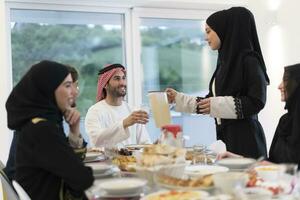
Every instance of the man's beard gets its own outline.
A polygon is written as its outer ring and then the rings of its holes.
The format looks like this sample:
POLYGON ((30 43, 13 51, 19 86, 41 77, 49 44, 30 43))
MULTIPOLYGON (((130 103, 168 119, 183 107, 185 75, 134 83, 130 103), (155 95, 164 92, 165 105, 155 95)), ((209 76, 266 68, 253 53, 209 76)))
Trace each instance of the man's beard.
POLYGON ((124 91, 120 92, 119 89, 120 88, 116 88, 112 90, 110 90, 111 97, 112 96, 118 98, 118 97, 122 97, 126 96, 126 90, 127 92, 126 88, 127 89, 125 86, 125 91, 123 92, 124 91))

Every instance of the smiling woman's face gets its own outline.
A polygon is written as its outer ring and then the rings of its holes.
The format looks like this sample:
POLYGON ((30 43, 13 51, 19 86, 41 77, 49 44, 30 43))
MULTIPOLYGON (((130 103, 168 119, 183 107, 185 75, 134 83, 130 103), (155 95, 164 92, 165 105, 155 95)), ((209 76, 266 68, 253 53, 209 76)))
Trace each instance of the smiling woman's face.
POLYGON ((284 84, 284 81, 282 80, 278 87, 278 88, 280 91, 281 97, 281 101, 284 102, 286 101, 286 92, 284 84))
POLYGON ((76 89, 74 88, 72 78, 70 73, 64 80, 57 88, 55 91, 55 97, 57 105, 61 111, 61 112, 65 112, 68 108, 69 110, 76 100, 76 89))
POLYGON ((220 39, 216 32, 212 29, 206 24, 205 30, 206 34, 206 38, 205 38, 212 50, 216 50, 220 49, 221 43, 220 39))

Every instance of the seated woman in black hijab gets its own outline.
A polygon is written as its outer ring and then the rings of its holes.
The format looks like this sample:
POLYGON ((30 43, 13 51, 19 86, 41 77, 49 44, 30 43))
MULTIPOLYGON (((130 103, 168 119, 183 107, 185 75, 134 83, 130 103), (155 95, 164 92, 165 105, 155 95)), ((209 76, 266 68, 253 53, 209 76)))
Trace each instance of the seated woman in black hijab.
MULTIPOLYGON (((6 104, 8 119, 8 128, 18 131, 18 135, 16 153, 16 179, 29 195, 33 199, 53 200, 58 199, 84 199, 84 191, 91 186, 93 182, 93 177, 91 168, 84 166, 80 158, 74 152, 70 146, 69 142, 64 133, 62 122, 64 113, 70 112, 71 107, 76 99, 76 91, 72 84, 73 80, 66 66, 52 61, 43 61, 31 67, 31 68, 14 88, 9 97, 6 104)), ((70 131, 79 137, 79 120, 70 119, 70 131)))
POLYGON ((246 156, 256 158, 263 156, 267 156, 266 144, 264 132, 258 120, 258 114, 265 104, 266 98, 266 87, 269 82, 263 57, 259 43, 253 14, 245 8, 241 7, 234 7, 227 10, 223 10, 215 13, 208 17, 206 21, 206 38, 212 50, 218 50, 218 57, 216 69, 210 82, 209 89, 209 94, 204 98, 196 98, 185 95, 170 88, 166 89, 169 101, 176 103, 176 110, 182 112, 195 112, 209 115, 215 118, 216 126, 217 139, 223 141, 226 145, 228 150, 246 156))
MULTIPOLYGON (((16 145, 18 133, 15 130, 13 133, 13 137, 10 148, 8 159, 6 163, 5 167, 3 170, 5 174, 11 182, 14 178, 15 180, 15 161, 16 145)), ((79 77, 77 70, 73 67, 68 65, 66 66, 72 77, 74 87, 76 88, 76 97, 77 97, 79 92, 78 83, 78 75, 79 77)), ((71 120, 73 114, 74 115, 80 115, 76 109, 73 109, 73 112, 65 113, 65 117, 69 119, 70 118, 71 120)), ((73 134, 70 134, 70 141, 72 145, 70 146, 74 146, 74 142, 77 143, 81 141, 82 139, 77 140, 79 139, 73 137, 73 134)), ((75 150, 76 151, 83 151, 86 149, 81 148, 77 149, 76 147, 75 150)), ((76 102, 74 102, 74 105, 71 106, 74 107, 76 106, 76 102)))
MULTIPOLYGON (((300 64, 296 64, 294 65, 285 67, 284 72, 283 79, 281 83, 278 88, 281 93, 281 100, 286 102, 285 108, 288 112, 281 117, 273 138, 269 153, 269 161, 276 163, 298 163, 298 168, 300 165, 300 122, 300 64)), ((240 156, 227 152, 218 156, 218 160, 225 157, 235 157, 240 156)))

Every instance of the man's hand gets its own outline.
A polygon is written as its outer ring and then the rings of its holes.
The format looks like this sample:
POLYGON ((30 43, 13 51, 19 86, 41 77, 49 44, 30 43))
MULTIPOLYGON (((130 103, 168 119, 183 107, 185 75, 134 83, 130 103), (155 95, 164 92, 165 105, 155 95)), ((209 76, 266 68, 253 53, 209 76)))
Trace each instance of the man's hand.
POLYGON ((200 113, 205 114, 210 114, 210 98, 206 98, 201 100, 199 100, 201 101, 197 103, 197 105, 200 109, 200 113))
POLYGON ((138 110, 140 111, 135 111, 130 114, 127 118, 123 120, 123 124, 124 128, 128 128, 128 127, 133 125, 137 123, 140 124, 145 124, 149 121, 149 117, 147 113, 148 112, 146 112, 142 110, 138 110))
POLYGON ((173 103, 175 103, 175 99, 178 92, 174 89, 170 88, 167 88, 165 91, 167 95, 168 101, 170 104, 173 103))
POLYGON ((80 133, 80 115, 79 111, 75 108, 71 108, 67 110, 64 113, 64 117, 67 123, 69 124, 70 132, 74 134, 79 135, 80 133))

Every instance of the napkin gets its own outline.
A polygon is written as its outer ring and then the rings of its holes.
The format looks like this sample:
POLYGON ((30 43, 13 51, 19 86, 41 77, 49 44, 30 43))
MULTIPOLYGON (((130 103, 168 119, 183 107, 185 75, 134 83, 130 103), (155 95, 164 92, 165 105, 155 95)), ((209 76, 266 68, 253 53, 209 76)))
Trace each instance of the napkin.
POLYGON ((218 140, 214 142, 210 145, 209 146, 208 148, 214 152, 214 153, 218 154, 225 153, 226 151, 226 147, 225 143, 221 140, 218 140))

